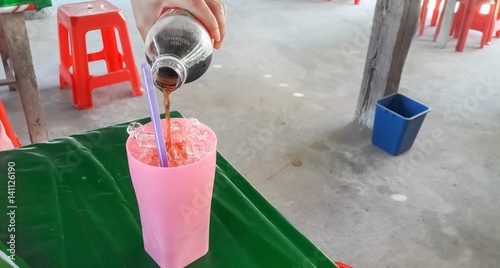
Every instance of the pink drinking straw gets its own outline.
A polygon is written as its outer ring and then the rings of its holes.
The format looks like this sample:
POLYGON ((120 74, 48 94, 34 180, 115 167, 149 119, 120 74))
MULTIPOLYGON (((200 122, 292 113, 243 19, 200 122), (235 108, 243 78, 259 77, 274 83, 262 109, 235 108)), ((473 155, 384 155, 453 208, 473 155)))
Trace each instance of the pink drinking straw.
POLYGON ((161 124, 161 120, 159 114, 155 92, 155 88, 153 84, 151 68, 147 62, 141 65, 144 80, 146 85, 146 91, 148 99, 150 109, 151 119, 153 126, 154 134, 157 147, 160 164, 161 167, 168 167, 167 153, 161 124))

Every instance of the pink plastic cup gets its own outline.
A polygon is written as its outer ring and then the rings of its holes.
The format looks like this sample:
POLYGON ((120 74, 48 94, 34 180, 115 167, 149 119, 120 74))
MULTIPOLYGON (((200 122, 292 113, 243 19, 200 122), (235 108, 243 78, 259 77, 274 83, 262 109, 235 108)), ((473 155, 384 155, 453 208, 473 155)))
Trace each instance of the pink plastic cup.
MULTIPOLYGON (((139 208, 145 250, 156 262, 161 267, 175 268, 186 266, 204 255, 208 252, 210 211, 215 172, 216 158, 216 144, 211 152, 203 159, 187 166, 171 167, 155 167, 142 163, 131 155, 130 151, 138 148, 137 142, 129 136, 126 145, 129 169, 139 208)), ((186 119, 173 118, 171 120, 183 124, 186 119)), ((213 133, 213 131, 205 125, 201 124, 201 127, 213 133)))

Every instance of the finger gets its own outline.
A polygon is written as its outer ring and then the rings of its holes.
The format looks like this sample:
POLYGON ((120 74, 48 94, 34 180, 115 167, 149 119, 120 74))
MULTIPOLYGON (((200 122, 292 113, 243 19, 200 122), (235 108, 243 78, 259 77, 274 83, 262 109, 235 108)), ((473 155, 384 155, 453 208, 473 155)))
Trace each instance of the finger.
MULTIPOLYGON (((221 40, 220 32, 218 23, 216 18, 207 4, 204 0, 192 0, 191 5, 186 7, 180 7, 190 11, 194 16, 200 20, 216 43, 221 40)), ((185 5, 191 1, 180 1, 185 5)))
POLYGON ((218 0, 206 0, 206 2, 208 6, 214 15, 216 19, 219 29, 220 36, 220 40, 216 40, 214 46, 216 49, 220 48, 221 43, 223 40, 225 35, 226 29, 226 7, 224 3, 222 1, 218 0))
POLYGON ((147 8, 144 8, 143 0, 132 0, 131 3, 134 14, 134 18, 136 22, 136 26, 144 41, 147 35, 147 34, 162 12, 161 3, 152 3, 154 4, 147 3, 147 8), (151 14, 150 10, 155 10, 156 14, 151 14))
POLYGON ((214 42, 214 48, 216 49, 220 49, 221 45, 222 42, 218 41, 216 42, 214 42))

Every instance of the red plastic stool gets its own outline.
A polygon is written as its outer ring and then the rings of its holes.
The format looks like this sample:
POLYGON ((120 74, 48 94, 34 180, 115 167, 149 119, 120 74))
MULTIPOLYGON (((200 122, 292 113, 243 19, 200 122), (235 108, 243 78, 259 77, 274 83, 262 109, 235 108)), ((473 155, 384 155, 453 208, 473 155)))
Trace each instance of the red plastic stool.
POLYGON ((142 95, 143 91, 141 87, 125 20, 121 13, 121 9, 106 1, 90 1, 59 6, 57 13, 60 56, 59 74, 60 78, 60 88, 63 88, 64 84, 69 84, 72 89, 74 105, 79 109, 92 108, 92 89, 121 82, 130 81, 134 97, 142 95), (87 54, 86 33, 93 30, 100 30, 104 47, 101 51, 87 54), (98 76, 89 75, 88 63, 96 60, 105 60, 108 73, 98 76), (119 53, 115 32, 115 27, 119 33, 123 54, 119 53), (69 67, 73 67, 72 73, 69 67))
POLYGON ((0 100, 0 120, 5 129, 5 131, 12 143, 16 148, 21 146, 22 145, 19 139, 12 129, 11 125, 9 121, 1 99, 0 100))

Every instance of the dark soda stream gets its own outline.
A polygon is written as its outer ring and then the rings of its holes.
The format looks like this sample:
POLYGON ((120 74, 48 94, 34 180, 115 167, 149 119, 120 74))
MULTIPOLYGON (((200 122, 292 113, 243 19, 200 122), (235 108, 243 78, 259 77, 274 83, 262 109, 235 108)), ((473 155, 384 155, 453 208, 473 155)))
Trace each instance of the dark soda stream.
POLYGON ((166 124, 164 132, 165 140, 165 145, 167 149, 167 156, 169 161, 169 165, 172 167, 178 166, 177 162, 181 159, 187 158, 187 154, 184 144, 173 143, 171 132, 170 107, 170 94, 175 90, 178 83, 179 78, 177 74, 172 69, 166 68, 160 68, 157 75, 154 80, 155 85, 162 93, 164 98, 163 103, 165 111, 165 118, 166 124))
POLYGON ((154 83, 157 88, 162 92, 164 98, 163 103, 165 111, 165 119, 166 123, 165 136, 165 142, 168 149, 172 142, 170 131, 171 133, 170 126, 170 94, 175 90, 178 83, 179 78, 177 74, 173 70, 169 68, 160 68, 157 75, 154 79, 154 83))

